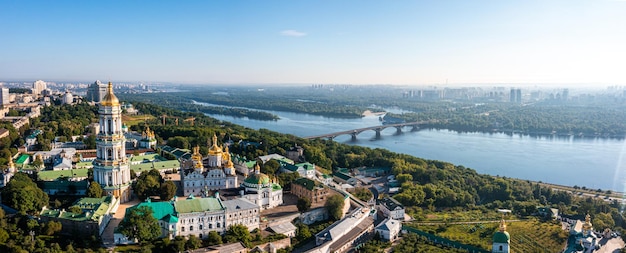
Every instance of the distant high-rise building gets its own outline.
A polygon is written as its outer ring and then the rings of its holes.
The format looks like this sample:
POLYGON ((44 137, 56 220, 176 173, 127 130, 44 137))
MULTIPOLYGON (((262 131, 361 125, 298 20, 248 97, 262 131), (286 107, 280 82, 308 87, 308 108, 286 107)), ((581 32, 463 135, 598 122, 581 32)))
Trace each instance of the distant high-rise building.
POLYGON ((41 80, 34 81, 32 91, 34 95, 40 95, 42 91, 46 89, 46 82, 45 82, 41 80))
POLYGON ((521 103, 522 101, 521 89, 511 89, 510 94, 510 102, 515 103, 521 103))
POLYGON ((563 91, 562 98, 561 96, 562 100, 566 101, 567 99, 568 101, 569 89, 564 89, 563 91))
POLYGON ((9 89, 5 87, 1 87, 0 90, 0 105, 4 105, 9 104, 10 100, 9 91, 9 89))
POLYGON ((101 102, 104 97, 107 93, 107 86, 106 84, 102 84, 98 79, 97 81, 90 85, 87 92, 86 100, 89 101, 97 102, 101 102))
POLYGON ((73 102, 73 96, 69 91, 65 93, 62 98, 63 104, 72 104, 73 102))

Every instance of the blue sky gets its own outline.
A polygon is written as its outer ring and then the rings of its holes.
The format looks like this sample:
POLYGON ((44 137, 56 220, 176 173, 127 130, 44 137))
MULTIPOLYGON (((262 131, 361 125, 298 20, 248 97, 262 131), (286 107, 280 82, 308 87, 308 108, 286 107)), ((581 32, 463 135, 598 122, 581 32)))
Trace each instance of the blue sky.
POLYGON ((0 80, 52 80, 85 81, 96 80, 193 83, 302 83, 413 84, 417 85, 481 83, 574 84, 589 83, 626 85, 624 65, 626 58, 626 1, 606 0, 435 1, 10 1, 0 0, 0 80))

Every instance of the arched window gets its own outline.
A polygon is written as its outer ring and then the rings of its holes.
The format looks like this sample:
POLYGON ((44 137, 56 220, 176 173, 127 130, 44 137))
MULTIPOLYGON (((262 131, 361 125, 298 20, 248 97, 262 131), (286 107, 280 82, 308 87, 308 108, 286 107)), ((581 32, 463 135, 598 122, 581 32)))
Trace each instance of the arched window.
POLYGON ((111 134, 112 132, 112 122, 109 118, 108 123, 108 132, 106 133, 111 134))
POLYGON ((112 151, 111 149, 107 149, 107 156, 108 154, 107 158, 109 158, 106 160, 111 160, 113 159, 112 155, 112 151))
POLYGON ((501 244, 499 247, 499 251, 502 251, 503 250, 503 246, 501 244))

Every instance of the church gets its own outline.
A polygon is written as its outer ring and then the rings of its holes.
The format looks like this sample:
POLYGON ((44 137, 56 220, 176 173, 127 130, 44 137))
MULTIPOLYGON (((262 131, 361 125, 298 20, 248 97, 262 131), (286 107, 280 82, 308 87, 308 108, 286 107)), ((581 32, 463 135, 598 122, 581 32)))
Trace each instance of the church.
POLYGON ((234 188, 239 187, 238 181, 233 163, 227 146, 223 149, 217 145, 217 137, 215 134, 212 139, 212 145, 209 149, 209 155, 204 159, 199 152, 199 147, 194 147, 193 152, 190 159, 181 160, 181 167, 180 171, 181 183, 184 195, 203 195, 206 191, 234 188), (207 164, 205 168, 205 160, 207 164))
POLYGON ((119 199, 121 203, 128 202, 131 198, 131 180, 129 163, 126 156, 125 143, 126 140, 122 130, 122 112, 119 100, 113 93, 112 83, 109 81, 106 94, 100 102, 98 113, 99 115, 99 131, 96 138, 96 158, 93 162, 93 174, 94 180, 100 184, 107 195, 112 195, 119 199))
POLYGON ((261 210, 270 209, 283 204, 283 195, 282 188, 275 177, 271 179, 268 175, 261 173, 258 163, 255 167, 254 173, 248 176, 244 181, 242 185, 244 189, 245 195, 242 196, 260 207, 261 210))
POLYGON ((492 249, 492 253, 509 253, 510 251, 510 236, 508 232, 506 230, 506 226, 504 218, 503 217, 500 223, 499 230, 499 231, 494 234, 493 239, 492 249))

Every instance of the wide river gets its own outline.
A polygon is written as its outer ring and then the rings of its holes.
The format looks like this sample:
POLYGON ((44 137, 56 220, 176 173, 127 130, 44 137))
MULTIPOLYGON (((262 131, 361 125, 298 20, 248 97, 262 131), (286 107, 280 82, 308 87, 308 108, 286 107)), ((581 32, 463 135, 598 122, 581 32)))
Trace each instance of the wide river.
MULTIPOLYGON (((571 186, 578 185, 593 189, 624 191, 626 180, 626 140, 591 138, 577 138, 565 136, 545 136, 511 135, 500 133, 462 133, 445 130, 422 130, 411 132, 409 128, 404 128, 403 133, 398 135, 395 128, 388 128, 381 132, 381 139, 375 139, 375 131, 367 131, 359 134, 356 141, 352 141, 349 135, 338 136, 333 140, 347 144, 386 149, 395 152, 408 154, 421 158, 444 161, 474 169, 480 173, 540 181, 571 186)), ((377 115, 354 119, 341 119, 305 114, 275 111, 265 111, 278 115, 281 119, 277 121, 263 121, 219 115, 207 115, 215 118, 255 129, 262 128, 303 137, 380 125, 377 115)))

